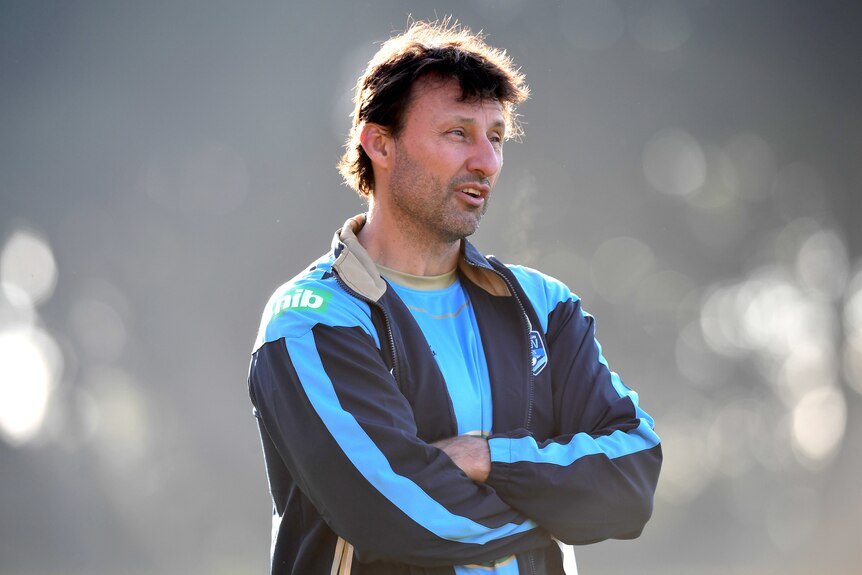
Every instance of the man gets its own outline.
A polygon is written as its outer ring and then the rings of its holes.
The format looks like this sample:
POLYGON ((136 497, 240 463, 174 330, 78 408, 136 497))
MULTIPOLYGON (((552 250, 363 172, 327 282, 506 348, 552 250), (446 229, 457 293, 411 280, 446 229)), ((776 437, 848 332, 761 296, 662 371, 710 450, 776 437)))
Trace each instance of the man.
POLYGON ((335 235, 331 251, 276 291, 265 309, 250 368, 249 387, 261 434, 273 505, 272 574, 563 574, 559 541, 572 544, 638 536, 650 515, 662 452, 650 417, 639 408, 637 396, 609 368, 594 337, 593 319, 582 311, 579 299, 559 282, 536 271, 483 257, 464 239, 477 229, 501 170, 503 142, 518 130, 514 108, 527 97, 527 88, 508 57, 471 32, 446 24, 417 23, 382 46, 357 84, 352 131, 340 169, 347 182, 368 200, 368 213, 350 219, 335 235))

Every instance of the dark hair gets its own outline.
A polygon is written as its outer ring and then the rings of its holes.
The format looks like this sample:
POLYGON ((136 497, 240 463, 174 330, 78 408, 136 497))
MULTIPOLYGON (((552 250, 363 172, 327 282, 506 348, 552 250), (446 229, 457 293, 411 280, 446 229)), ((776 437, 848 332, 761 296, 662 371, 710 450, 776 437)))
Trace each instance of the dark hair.
POLYGON ((440 22, 413 22, 405 32, 386 41, 371 60, 355 87, 353 120, 345 151, 337 167, 347 184, 365 198, 373 193, 374 179, 371 161, 363 149, 359 139, 363 125, 367 122, 379 124, 397 136, 403 127, 405 113, 410 103, 411 90, 417 80, 429 75, 458 79, 464 100, 493 98, 502 104, 508 137, 522 134, 514 108, 530 95, 524 78, 505 51, 490 47, 484 41, 484 35, 472 32, 447 18, 440 22))

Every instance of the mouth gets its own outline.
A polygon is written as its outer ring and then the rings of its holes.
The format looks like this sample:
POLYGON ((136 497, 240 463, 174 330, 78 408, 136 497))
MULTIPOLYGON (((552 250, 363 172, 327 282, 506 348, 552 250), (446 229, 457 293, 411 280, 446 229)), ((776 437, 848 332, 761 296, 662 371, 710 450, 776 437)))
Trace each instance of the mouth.
POLYGON ((457 190, 475 200, 484 200, 490 192, 490 186, 480 183, 469 183, 458 187, 457 190))

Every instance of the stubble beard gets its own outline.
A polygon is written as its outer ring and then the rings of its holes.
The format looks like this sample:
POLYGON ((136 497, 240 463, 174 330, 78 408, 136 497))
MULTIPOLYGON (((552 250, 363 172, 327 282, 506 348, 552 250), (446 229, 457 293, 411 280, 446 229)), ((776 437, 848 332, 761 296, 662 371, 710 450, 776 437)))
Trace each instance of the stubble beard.
POLYGON ((457 242, 475 233, 488 206, 488 196, 481 207, 472 209, 461 205, 456 197, 456 186, 476 179, 471 177, 456 178, 444 184, 440 179, 424 170, 420 163, 415 161, 402 150, 391 174, 390 189, 392 193, 393 205, 397 208, 396 219, 401 229, 410 230, 419 241, 449 244, 457 242))

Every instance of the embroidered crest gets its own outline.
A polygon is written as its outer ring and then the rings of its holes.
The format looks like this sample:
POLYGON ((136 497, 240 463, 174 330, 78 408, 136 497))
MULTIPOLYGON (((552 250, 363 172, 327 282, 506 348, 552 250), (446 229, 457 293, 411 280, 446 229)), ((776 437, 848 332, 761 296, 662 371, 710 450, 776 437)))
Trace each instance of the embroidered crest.
POLYGON ((530 331, 531 363, 532 374, 536 376, 544 369, 548 361, 547 354, 541 337, 538 331, 530 331))

